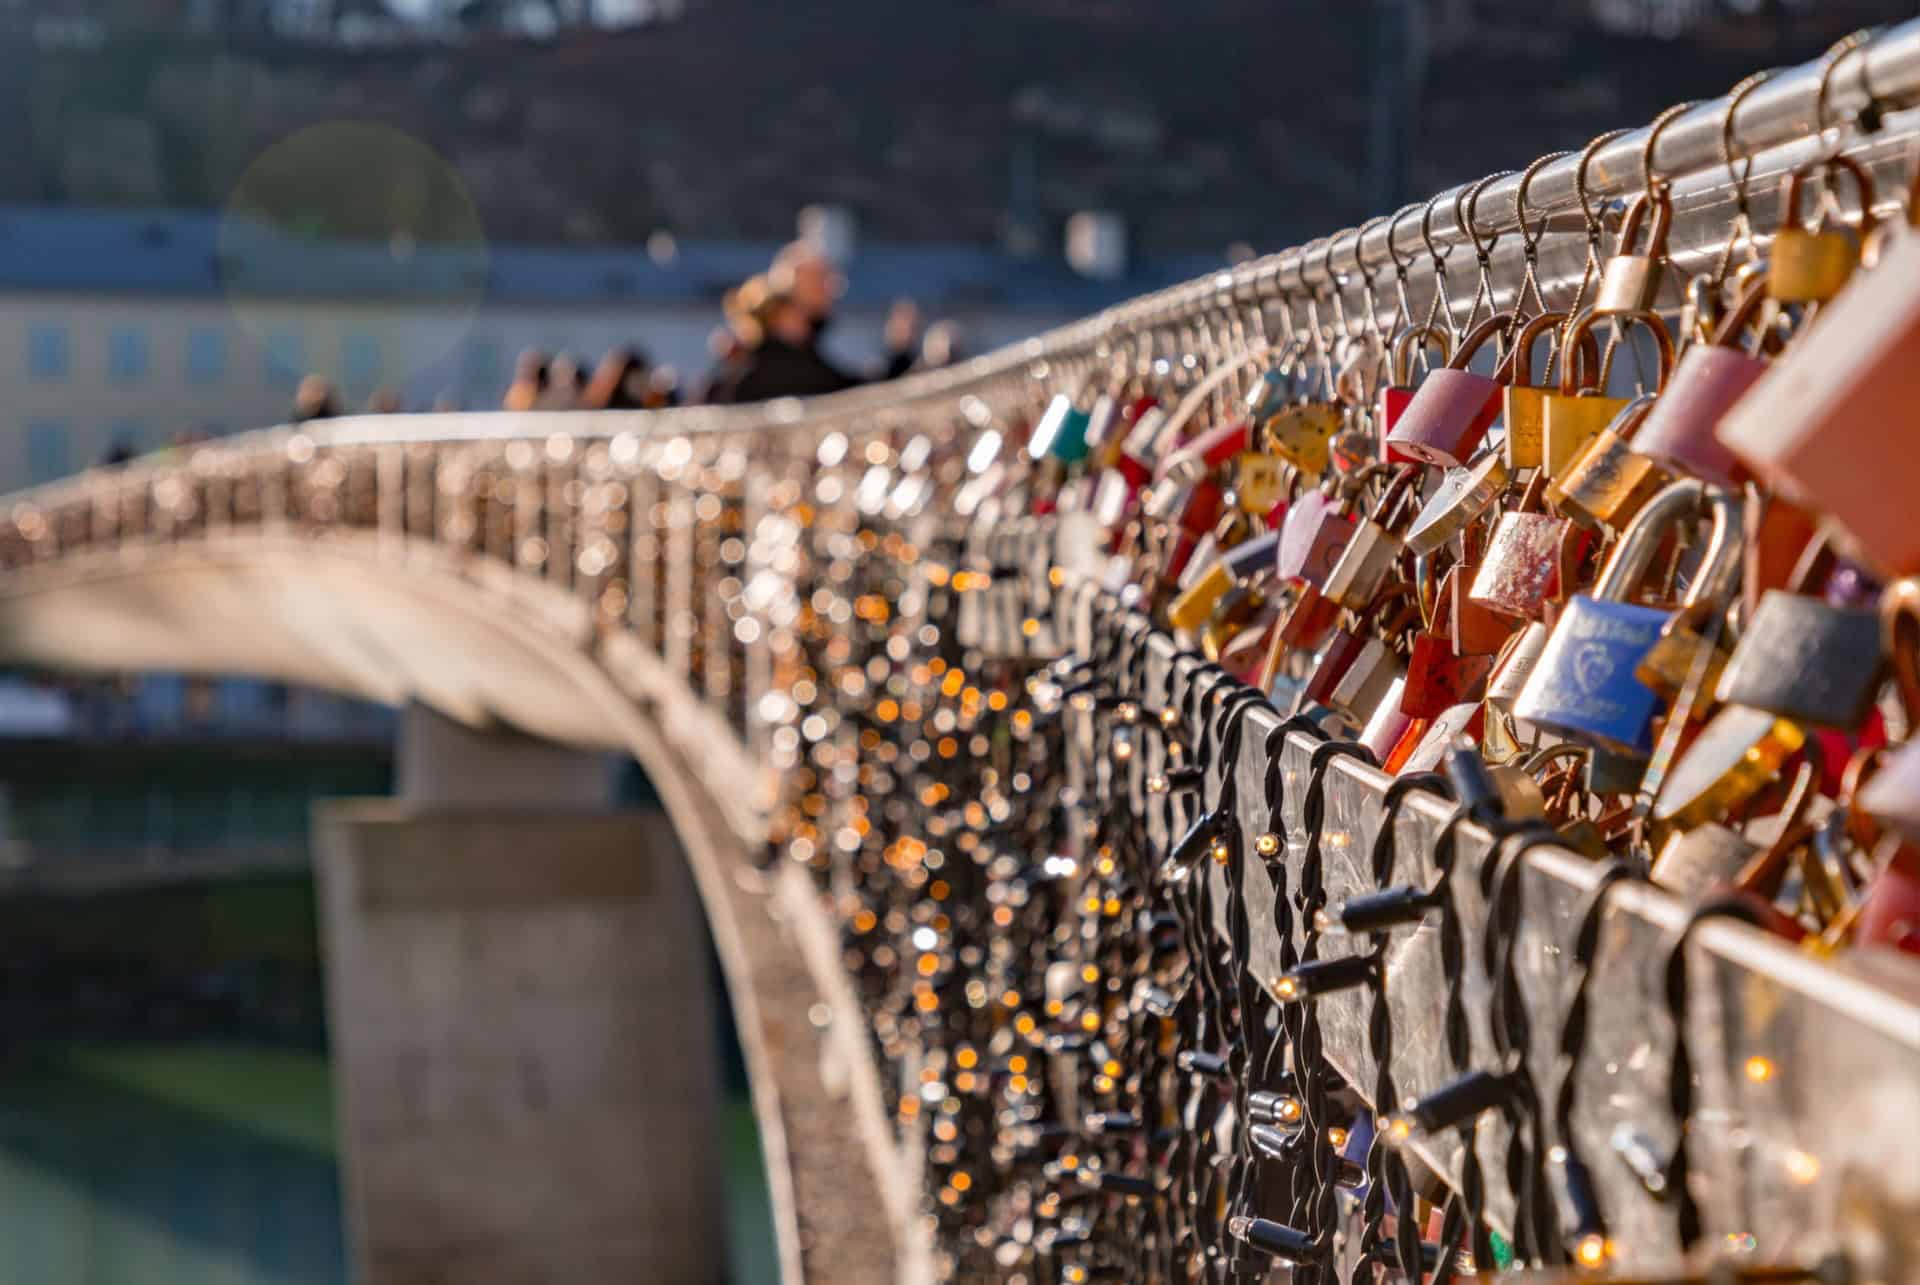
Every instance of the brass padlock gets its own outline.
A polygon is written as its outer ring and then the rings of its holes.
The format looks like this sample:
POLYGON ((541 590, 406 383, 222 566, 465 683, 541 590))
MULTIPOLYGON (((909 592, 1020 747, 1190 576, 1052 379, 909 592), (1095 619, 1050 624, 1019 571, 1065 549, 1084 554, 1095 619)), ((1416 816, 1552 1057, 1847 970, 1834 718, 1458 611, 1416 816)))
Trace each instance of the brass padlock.
POLYGON ((1420 465, 1401 465, 1397 476, 1385 487, 1368 516, 1361 520, 1327 576, 1323 593, 1336 604, 1356 611, 1365 608, 1378 591, 1405 547, 1393 528, 1408 499, 1418 492, 1413 489, 1424 473, 1420 465))
MULTIPOLYGON (((1542 470, 1549 479, 1563 477, 1585 448, 1627 404, 1630 399, 1605 396, 1603 388, 1606 373, 1599 364, 1587 370, 1579 360, 1562 360, 1557 391, 1543 397, 1542 470)), ((1603 316, 1591 308, 1573 319, 1562 346, 1570 353, 1579 353, 1579 347, 1603 316)), ((1670 353, 1670 337, 1662 352, 1670 353)))
POLYGON ((1665 186, 1661 185, 1637 197, 1629 204, 1621 227, 1616 253, 1603 266, 1593 311, 1606 317, 1651 311, 1657 303, 1672 216, 1671 198, 1665 186), (1644 253, 1635 248, 1643 225, 1652 214, 1644 253))
POLYGON ((1465 531, 1472 522, 1488 510, 1508 487, 1511 474, 1500 451, 1487 450, 1462 468, 1447 470, 1412 522, 1405 538, 1406 547, 1418 556, 1428 556, 1465 531))
POLYGON ((1344 417, 1341 406, 1330 402, 1311 400, 1283 408, 1264 422, 1260 431, 1269 451, 1309 475, 1316 476, 1326 471, 1330 456, 1329 442, 1342 425, 1344 417))
POLYGON ((1764 711, 1729 705, 1718 713, 1680 755, 1662 783, 1650 816, 1655 825, 1686 827, 1723 818, 1775 779, 1786 760, 1808 742, 1805 732, 1796 725, 1764 711))
MULTIPOLYGON (((1503 456, 1508 470, 1539 467, 1543 459, 1544 409, 1548 388, 1532 384, 1532 349, 1541 336, 1561 330, 1569 320, 1569 313, 1549 310, 1530 320, 1518 333, 1508 359, 1511 363, 1511 379, 1503 391, 1503 417, 1505 429, 1503 456)), ((1600 352, 1589 327, 1583 338, 1582 358, 1588 362, 1587 368, 1596 371, 1600 368, 1600 352)), ((1542 378, 1551 379, 1555 361, 1567 359, 1557 338, 1549 354, 1542 378)))
MULTIPOLYGON (((1799 303, 1824 302, 1835 298, 1846 285, 1860 259, 1860 243, 1850 229, 1828 225, 1824 210, 1811 229, 1802 221, 1801 197, 1811 165, 1802 165, 1789 175, 1783 200, 1783 221, 1770 246, 1767 291, 1777 301, 1799 303)), ((1858 162, 1847 156, 1835 156, 1824 163, 1829 185, 1836 172, 1852 175, 1863 214, 1862 235, 1871 231, 1875 192, 1872 179, 1858 162)))
POLYGON ((1653 396, 1645 395, 1631 400, 1591 442, 1564 474, 1546 488, 1545 500, 1551 508, 1589 530, 1623 530, 1643 505, 1674 478, 1665 468, 1631 446, 1632 436, 1655 402, 1653 396))

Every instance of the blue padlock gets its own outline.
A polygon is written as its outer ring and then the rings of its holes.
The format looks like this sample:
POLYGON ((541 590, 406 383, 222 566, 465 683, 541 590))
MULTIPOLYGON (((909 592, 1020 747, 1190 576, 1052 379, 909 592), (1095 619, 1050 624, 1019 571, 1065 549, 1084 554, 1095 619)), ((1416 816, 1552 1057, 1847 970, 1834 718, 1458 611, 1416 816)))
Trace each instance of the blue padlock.
POLYGON ((1738 499, 1733 493, 1690 479, 1669 484, 1641 510, 1620 540, 1590 595, 1575 595, 1557 621, 1539 661, 1513 705, 1514 717, 1565 737, 1618 752, 1651 753, 1652 722, 1659 709, 1659 697, 1635 676, 1636 665, 1654 644, 1671 612, 1624 601, 1650 564, 1667 527, 1706 512, 1712 517, 1712 535, 1683 603, 1722 600, 1741 565, 1742 525, 1738 499))

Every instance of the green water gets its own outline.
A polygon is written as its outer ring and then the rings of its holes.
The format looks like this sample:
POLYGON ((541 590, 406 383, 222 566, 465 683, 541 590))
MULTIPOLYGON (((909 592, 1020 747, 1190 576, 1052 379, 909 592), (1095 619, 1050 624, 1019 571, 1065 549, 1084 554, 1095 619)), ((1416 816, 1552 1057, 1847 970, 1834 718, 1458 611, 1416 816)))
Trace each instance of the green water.
MULTIPOLYGON (((319 1055, 233 1046, 88 1044, 45 1047, 0 1063, 0 1285, 345 1285, 348 1280, 330 1088, 325 1060, 319 1055)), ((778 1278, 757 1133, 745 1102, 733 1101, 724 1110, 730 1261, 735 1282, 758 1284, 778 1278)))

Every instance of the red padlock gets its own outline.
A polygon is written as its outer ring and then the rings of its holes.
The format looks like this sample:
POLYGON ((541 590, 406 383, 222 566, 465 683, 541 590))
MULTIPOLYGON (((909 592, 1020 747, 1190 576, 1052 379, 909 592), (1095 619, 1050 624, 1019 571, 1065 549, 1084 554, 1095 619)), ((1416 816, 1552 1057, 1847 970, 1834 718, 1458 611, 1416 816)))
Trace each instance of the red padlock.
POLYGON ((1512 325, 1513 314, 1501 311, 1488 318, 1465 337, 1446 367, 1429 372, 1385 440, 1389 461, 1410 461, 1447 468, 1462 467, 1500 413, 1505 367, 1492 376, 1476 374, 1467 368, 1485 340, 1503 333, 1512 325))
POLYGON ((1376 411, 1376 428, 1382 438, 1381 459, 1387 458, 1384 442, 1389 438, 1416 391, 1413 382, 1413 355, 1421 346, 1432 345, 1438 349, 1441 363, 1445 364, 1450 358, 1450 337, 1444 329, 1430 325, 1410 324, 1403 327, 1394 335, 1389 348, 1389 383, 1379 390, 1376 411))
POLYGON ((1212 429, 1166 455, 1158 464, 1155 474, 1156 480, 1170 476, 1200 476, 1218 467, 1248 449, 1251 425, 1246 419, 1240 419, 1212 429))

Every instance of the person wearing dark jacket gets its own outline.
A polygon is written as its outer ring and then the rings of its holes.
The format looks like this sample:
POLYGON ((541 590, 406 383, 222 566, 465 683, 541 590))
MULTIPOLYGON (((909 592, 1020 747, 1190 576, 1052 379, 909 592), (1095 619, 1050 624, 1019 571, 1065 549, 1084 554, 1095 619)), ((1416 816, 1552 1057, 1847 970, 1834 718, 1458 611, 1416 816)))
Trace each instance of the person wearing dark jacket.
POLYGON ((750 402, 789 396, 811 396, 845 390, 863 381, 833 364, 820 353, 817 344, 818 325, 790 292, 776 290, 765 277, 755 277, 740 288, 733 302, 736 314, 747 323, 741 329, 748 343, 732 369, 715 383, 711 400, 726 403, 750 402))
MULTIPOLYGON (((805 242, 796 242, 778 254, 768 275, 750 280, 731 295, 726 303, 731 326, 744 350, 713 374, 708 400, 719 402, 746 402, 786 396, 809 396, 838 391, 868 382, 867 377, 840 369, 820 352, 820 342, 845 281, 826 258, 805 242)), ((881 378, 892 379, 913 366, 919 314, 910 302, 897 302, 887 320, 886 339, 890 357, 881 378)))

